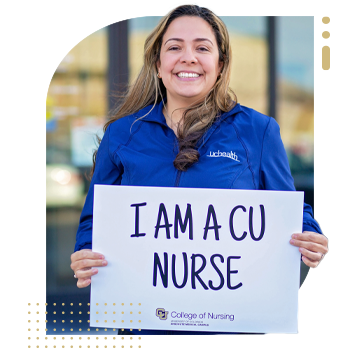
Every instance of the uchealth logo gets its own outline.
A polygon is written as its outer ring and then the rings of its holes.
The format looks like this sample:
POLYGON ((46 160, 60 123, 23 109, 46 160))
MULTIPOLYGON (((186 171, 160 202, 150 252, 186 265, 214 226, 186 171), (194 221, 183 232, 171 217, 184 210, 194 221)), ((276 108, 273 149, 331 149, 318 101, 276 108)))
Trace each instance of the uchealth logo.
POLYGON ((166 310, 163 308, 157 308, 156 311, 156 316, 159 317, 160 320, 165 320, 167 319, 168 311, 164 311, 166 310))
POLYGON ((210 151, 210 154, 206 156, 214 158, 219 157, 224 157, 229 158, 237 162, 241 162, 240 161, 238 158, 238 157, 235 152, 230 151, 226 152, 221 152, 219 149, 217 152, 213 151, 210 151))

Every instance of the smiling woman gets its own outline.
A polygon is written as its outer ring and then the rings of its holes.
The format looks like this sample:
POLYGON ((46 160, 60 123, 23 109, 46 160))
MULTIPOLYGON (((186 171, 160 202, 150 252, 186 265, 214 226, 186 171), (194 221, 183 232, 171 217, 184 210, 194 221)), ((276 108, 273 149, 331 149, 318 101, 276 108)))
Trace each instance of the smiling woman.
MULTIPOLYGON (((231 52, 227 29, 221 19, 207 9, 192 5, 184 5, 175 9, 163 18, 146 40, 144 48, 144 64, 134 84, 129 89, 121 104, 112 113, 111 118, 104 127, 105 134, 94 157, 93 175, 90 187, 81 216, 74 255, 70 256, 78 287, 87 287, 91 282, 91 277, 99 272, 97 268, 108 265, 102 252, 91 252, 94 184, 173 187, 295 191, 286 153, 279 132, 279 127, 275 120, 256 111, 238 104, 235 96, 229 87, 231 52)), ((300 249, 304 263, 311 267, 316 267, 327 252, 328 240, 322 233, 309 205, 304 204, 303 233, 295 233, 290 243, 300 249)))
POLYGON ((168 125, 177 133, 177 127, 182 118, 183 109, 191 105, 203 100, 213 87, 220 76, 223 65, 223 61, 219 59, 219 52, 214 33, 212 28, 204 19, 197 17, 184 16, 176 19, 169 26, 164 36, 160 54, 160 58, 157 63, 158 73, 158 77, 161 78, 167 92, 166 116, 171 115, 170 120, 167 120, 168 125))

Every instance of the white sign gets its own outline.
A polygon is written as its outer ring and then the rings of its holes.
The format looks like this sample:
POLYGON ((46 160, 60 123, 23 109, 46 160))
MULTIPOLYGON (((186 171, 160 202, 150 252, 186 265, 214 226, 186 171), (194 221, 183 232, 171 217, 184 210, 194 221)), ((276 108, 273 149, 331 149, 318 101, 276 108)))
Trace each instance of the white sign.
POLYGON ((201 331, 275 333, 297 333, 297 314, 300 267, 300 251, 289 243, 292 234, 302 231, 303 193, 297 192, 145 187, 95 185, 93 228, 93 251, 104 254, 109 265, 100 269, 97 275, 92 277, 90 323, 92 327, 201 331))

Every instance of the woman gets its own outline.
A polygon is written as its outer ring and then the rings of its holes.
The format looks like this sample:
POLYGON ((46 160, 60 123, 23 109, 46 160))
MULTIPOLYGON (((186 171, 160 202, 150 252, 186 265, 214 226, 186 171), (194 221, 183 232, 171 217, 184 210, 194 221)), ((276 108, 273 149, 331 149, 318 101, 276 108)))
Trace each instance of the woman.
MULTIPOLYGON (((178 7, 161 20, 159 24, 146 40, 144 52, 144 65, 135 84, 131 87, 120 107, 114 113, 114 117, 104 126, 105 133, 94 161, 92 181, 81 217, 71 266, 77 279, 77 287, 87 287, 91 282, 91 276, 98 273, 98 267, 108 265, 102 254, 91 251, 93 184, 135 185, 152 186, 281 190, 295 191, 286 155, 279 133, 279 128, 275 120, 236 103, 235 96, 229 87, 231 55, 228 33, 222 21, 208 9, 189 5, 178 7), (231 160, 220 156, 221 152, 230 152, 231 160)), ((327 252, 328 241, 313 218, 310 206, 304 204, 303 233, 293 234, 290 243, 300 248, 303 262, 310 267, 316 267, 327 252)))

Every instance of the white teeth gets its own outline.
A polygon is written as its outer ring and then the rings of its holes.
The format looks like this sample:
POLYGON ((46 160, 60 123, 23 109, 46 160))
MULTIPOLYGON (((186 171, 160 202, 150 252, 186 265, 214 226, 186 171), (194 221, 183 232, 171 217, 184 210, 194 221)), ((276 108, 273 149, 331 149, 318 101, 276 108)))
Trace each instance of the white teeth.
POLYGON ((180 78, 194 78, 199 77, 199 74, 193 73, 189 73, 181 72, 177 74, 180 78))

